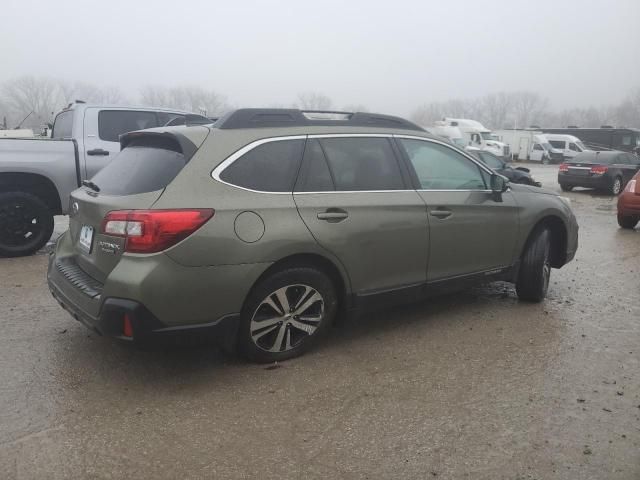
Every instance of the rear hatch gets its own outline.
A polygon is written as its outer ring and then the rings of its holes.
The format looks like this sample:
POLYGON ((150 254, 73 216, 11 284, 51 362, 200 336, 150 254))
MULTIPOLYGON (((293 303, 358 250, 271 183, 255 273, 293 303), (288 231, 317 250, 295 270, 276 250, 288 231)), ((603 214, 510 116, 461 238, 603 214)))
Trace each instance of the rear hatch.
POLYGON ((69 208, 70 215, 69 228, 74 254, 72 259, 85 272, 95 279, 102 283, 117 264, 125 250, 125 239, 121 237, 102 233, 105 218, 109 212, 150 209, 162 194, 165 188, 182 170, 198 148, 185 137, 169 133, 148 132, 142 133, 136 132, 124 136, 121 142, 123 148, 113 161, 92 178, 86 185, 72 193, 69 208))

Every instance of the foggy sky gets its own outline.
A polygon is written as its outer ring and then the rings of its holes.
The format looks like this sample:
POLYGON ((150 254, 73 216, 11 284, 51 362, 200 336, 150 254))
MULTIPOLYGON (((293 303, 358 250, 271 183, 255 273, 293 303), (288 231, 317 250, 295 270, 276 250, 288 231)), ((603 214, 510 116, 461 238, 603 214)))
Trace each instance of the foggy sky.
POLYGON ((144 85, 197 85, 216 90, 237 106, 291 105, 299 92, 318 91, 330 97, 336 107, 361 103, 371 110, 406 115, 423 102, 480 96, 494 91, 533 90, 549 98, 551 109, 610 104, 620 101, 632 88, 640 87, 640 0, 537 0, 384 1, 218 1, 60 0, 56 1, 4 0, 0 1, 0 82, 20 75, 43 75, 119 88, 133 98, 144 85))

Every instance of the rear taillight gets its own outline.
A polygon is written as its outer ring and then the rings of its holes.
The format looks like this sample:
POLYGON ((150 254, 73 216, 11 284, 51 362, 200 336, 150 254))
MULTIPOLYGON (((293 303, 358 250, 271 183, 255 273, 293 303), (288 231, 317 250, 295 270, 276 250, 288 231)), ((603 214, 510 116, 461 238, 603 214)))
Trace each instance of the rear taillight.
POLYGON ((565 163, 563 163, 559 165, 559 171, 562 172, 568 172, 569 168, 569 166, 565 163))
POLYGON ((640 194, 640 189, 636 189, 636 183, 637 185, 636 179, 631 179, 633 180, 630 180, 625 189, 626 192, 640 194))
POLYGON ((607 172, 608 168, 607 166, 603 166, 599 165, 600 166, 595 166, 591 167, 590 172, 591 174, 600 175, 604 174, 607 172))
POLYGON ((134 253, 155 253, 166 249, 186 238, 199 228, 214 215, 214 209, 178 209, 174 210, 135 210, 113 211, 108 213, 102 223, 101 234, 126 238, 124 251, 134 253))

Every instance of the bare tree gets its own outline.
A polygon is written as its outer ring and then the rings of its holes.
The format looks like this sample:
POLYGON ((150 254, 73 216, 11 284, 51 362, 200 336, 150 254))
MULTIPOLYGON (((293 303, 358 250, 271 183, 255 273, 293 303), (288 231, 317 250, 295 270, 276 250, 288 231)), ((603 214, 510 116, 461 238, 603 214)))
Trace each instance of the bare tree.
POLYGON ((315 92, 307 92, 298 94, 297 100, 292 107, 307 110, 331 110, 332 106, 332 102, 330 98, 325 95, 321 93, 315 92))
POLYGON ((640 127, 640 87, 630 93, 614 110, 614 117, 618 125, 623 125, 629 127, 640 127))
POLYGON ((500 92, 487 95, 481 99, 482 121, 492 128, 499 129, 507 127, 507 120, 512 104, 512 100, 509 94, 505 92, 500 92))
POLYGON ((194 86, 167 88, 152 86, 146 86, 141 91, 141 100, 144 105, 180 109, 212 116, 220 115, 228 109, 228 105, 225 97, 213 91, 194 86))
POLYGON ((512 113, 517 128, 525 128, 537 122, 537 119, 542 117, 547 108, 548 101, 535 92, 527 91, 519 91, 511 94, 512 113))
POLYGON ((343 110, 347 112, 369 112, 369 108, 362 104, 350 104, 343 107, 343 110))
POLYGON ((2 88, 2 96, 11 116, 11 121, 17 123, 29 115, 23 126, 35 127, 52 120, 53 114, 63 106, 64 102, 57 81, 44 77, 24 76, 5 82, 2 88))

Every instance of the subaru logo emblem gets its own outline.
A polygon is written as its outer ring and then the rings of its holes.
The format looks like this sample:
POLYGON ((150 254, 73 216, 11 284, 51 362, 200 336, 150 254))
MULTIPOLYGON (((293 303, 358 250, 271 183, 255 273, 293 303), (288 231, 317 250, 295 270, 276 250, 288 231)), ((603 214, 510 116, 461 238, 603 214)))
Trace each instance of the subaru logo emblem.
POLYGON ((74 215, 78 214, 79 210, 79 206, 78 202, 73 202, 72 205, 72 215, 74 215))

